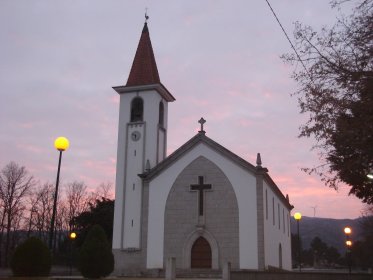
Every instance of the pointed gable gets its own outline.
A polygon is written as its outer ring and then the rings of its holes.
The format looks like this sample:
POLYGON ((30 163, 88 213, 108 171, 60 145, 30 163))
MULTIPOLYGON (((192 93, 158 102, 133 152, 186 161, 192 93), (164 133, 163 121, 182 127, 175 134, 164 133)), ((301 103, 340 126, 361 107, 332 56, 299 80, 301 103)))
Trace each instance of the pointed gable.
POLYGON ((126 86, 138 86, 154 84, 160 84, 160 80, 156 63, 152 46, 149 34, 147 23, 145 22, 135 56, 131 69, 127 82, 126 86))
POLYGON ((278 198, 289 208, 287 209, 292 209, 293 207, 285 197, 272 179, 268 173, 268 169, 260 166, 256 167, 242 158, 232 152, 205 135, 205 131, 201 131, 189 140, 156 166, 146 172, 142 174, 137 175, 145 181, 149 181, 153 178, 157 176, 170 166, 176 161, 180 158, 186 153, 191 150, 200 143, 203 143, 220 154, 227 159, 233 162, 245 170, 255 175, 259 173, 263 175, 265 179, 274 192, 278 195, 278 198))

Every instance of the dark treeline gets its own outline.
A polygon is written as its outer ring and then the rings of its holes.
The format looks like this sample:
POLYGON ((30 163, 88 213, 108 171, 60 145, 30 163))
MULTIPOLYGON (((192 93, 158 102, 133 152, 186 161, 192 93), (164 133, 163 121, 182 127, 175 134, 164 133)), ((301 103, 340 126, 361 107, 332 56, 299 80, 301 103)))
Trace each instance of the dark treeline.
MULTIPOLYGON (((31 236, 35 236, 39 238, 47 244, 48 242, 55 188, 54 184, 49 182, 41 183, 32 176, 24 166, 20 166, 14 162, 10 162, 0 170, 0 266, 8 266, 10 258, 15 249, 22 241, 31 236)), ((77 218, 83 213, 89 213, 96 208, 96 206, 102 207, 102 204, 113 206, 111 189, 112 187, 110 183, 102 183, 93 191, 88 189, 88 187, 83 181, 74 181, 69 183, 63 184, 59 190, 57 208, 57 214, 55 224, 55 233, 53 246, 53 250, 57 256, 59 252, 67 251, 65 247, 68 237, 68 233, 79 228, 82 232, 86 230, 80 224, 76 223, 77 218)), ((77 221, 90 227, 90 223, 81 218, 77 221)))

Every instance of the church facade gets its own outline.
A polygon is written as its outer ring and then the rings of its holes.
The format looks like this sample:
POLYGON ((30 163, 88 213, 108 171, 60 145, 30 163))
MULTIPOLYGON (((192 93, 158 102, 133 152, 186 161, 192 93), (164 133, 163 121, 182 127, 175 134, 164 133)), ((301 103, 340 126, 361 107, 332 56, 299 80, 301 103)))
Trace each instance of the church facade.
POLYGON ((168 111, 168 104, 176 100, 160 80, 147 26, 145 22, 127 84, 113 88, 120 96, 114 225, 113 234, 113 251, 115 258, 114 276, 148 274, 164 269, 168 258, 176 258, 176 269, 202 269, 221 270, 224 264, 229 262, 233 270, 247 269, 254 270, 264 270, 272 267, 291 270, 291 261, 290 212, 292 208, 288 198, 283 195, 262 164, 259 153, 255 165, 251 164, 206 136, 203 126, 205 121, 202 117, 199 122, 201 127, 199 132, 174 152, 166 157, 168 111))

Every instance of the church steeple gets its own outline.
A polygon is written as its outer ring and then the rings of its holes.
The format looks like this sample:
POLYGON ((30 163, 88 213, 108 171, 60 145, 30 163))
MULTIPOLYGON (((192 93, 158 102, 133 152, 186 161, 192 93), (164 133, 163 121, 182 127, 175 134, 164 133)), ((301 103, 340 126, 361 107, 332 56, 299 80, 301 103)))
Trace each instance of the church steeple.
POLYGON ((116 174, 116 196, 120 198, 115 204, 114 227, 113 248, 124 250, 133 251, 141 250, 141 236, 143 183, 138 174, 143 174, 165 159, 167 147, 168 103, 175 100, 171 93, 161 84, 150 38, 147 23, 145 22, 126 86, 113 87, 115 91, 120 95, 118 133, 117 163, 116 174))
POLYGON ((155 84, 160 84, 160 80, 156 63, 148 29, 147 22, 145 22, 135 56, 131 69, 127 82, 126 86, 139 86, 155 84))

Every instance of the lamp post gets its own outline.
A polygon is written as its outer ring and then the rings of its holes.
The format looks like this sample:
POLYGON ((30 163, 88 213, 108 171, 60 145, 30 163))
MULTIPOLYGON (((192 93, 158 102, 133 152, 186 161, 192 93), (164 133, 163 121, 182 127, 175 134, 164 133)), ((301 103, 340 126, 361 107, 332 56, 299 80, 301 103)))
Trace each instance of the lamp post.
POLYGON ((352 234, 352 229, 350 227, 346 226, 344 229, 345 237, 345 242, 347 250, 346 252, 348 265, 349 270, 349 274, 351 274, 351 250, 352 242, 350 238, 351 232, 352 234))
POLYGON ((74 232, 70 232, 69 236, 70 242, 71 240, 70 247, 70 276, 72 275, 72 271, 73 259, 73 243, 74 241, 77 236, 78 235, 74 232))
POLYGON ((370 168, 369 173, 368 171, 367 177, 372 180, 373 180, 373 168, 370 168))
POLYGON ((61 162, 62 156, 62 152, 68 149, 69 145, 69 142, 67 138, 63 137, 59 137, 55 140, 54 144, 56 149, 60 152, 59 154, 59 158, 57 174, 56 185, 54 196, 53 208, 50 227, 49 236, 49 246, 50 250, 52 250, 53 244, 53 236, 54 232, 55 220, 57 204, 58 191, 59 181, 61 162))
POLYGON ((294 215, 294 219, 296 220, 297 224, 298 243, 298 254, 299 268, 299 272, 301 272, 301 242, 300 237, 299 224, 302 217, 301 213, 297 212, 294 215))

